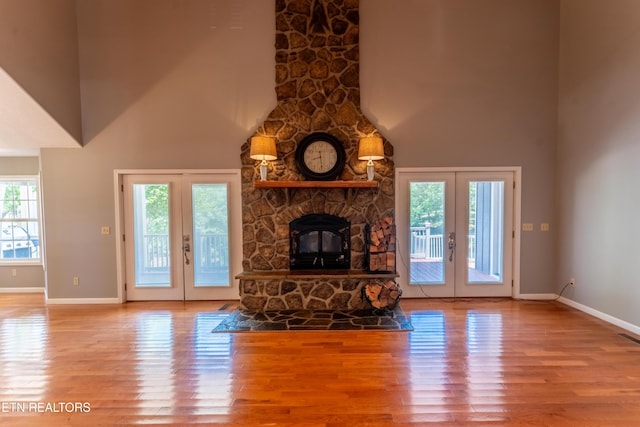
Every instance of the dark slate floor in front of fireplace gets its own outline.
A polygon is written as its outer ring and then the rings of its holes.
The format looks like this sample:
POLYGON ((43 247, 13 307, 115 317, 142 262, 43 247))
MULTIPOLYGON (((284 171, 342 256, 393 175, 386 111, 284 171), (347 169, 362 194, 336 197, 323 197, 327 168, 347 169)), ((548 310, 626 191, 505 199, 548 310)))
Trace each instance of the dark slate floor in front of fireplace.
POLYGON ((372 330, 409 331, 413 330, 412 325, 398 305, 393 311, 355 310, 342 311, 330 310, 288 310, 265 312, 250 312, 235 310, 216 327, 212 332, 276 331, 291 330, 303 331, 308 330, 372 330))

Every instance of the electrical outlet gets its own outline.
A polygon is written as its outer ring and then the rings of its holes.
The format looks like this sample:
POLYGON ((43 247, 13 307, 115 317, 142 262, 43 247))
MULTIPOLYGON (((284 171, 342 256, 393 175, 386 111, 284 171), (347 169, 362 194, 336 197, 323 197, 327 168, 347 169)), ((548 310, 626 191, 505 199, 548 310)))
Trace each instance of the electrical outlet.
POLYGON ((14 269, 11 269, 11 276, 16 277, 17 275, 17 271, 14 267, 14 269))
POLYGON ((75 276, 74 278, 73 276, 73 285, 75 286, 79 286, 79 277, 75 276))
POLYGON ((576 283, 576 279, 572 277, 573 278, 570 278, 569 282, 569 286, 574 287, 575 287, 576 283))

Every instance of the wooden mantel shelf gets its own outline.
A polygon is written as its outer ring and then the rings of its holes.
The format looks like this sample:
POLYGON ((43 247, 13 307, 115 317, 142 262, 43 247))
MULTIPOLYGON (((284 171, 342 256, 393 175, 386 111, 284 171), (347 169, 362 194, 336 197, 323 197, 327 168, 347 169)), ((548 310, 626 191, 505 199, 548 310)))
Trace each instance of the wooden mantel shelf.
POLYGON ((257 181, 253 184, 255 188, 282 188, 287 189, 320 188, 333 189, 340 188, 344 189, 361 188, 378 188, 378 181, 348 180, 322 181, 300 181, 296 180, 280 181, 270 181, 257 181))
POLYGON ((280 181, 254 181, 254 188, 259 189, 283 189, 287 195, 287 200, 289 197, 289 190, 294 191, 298 189, 343 189, 345 192, 347 206, 351 206, 353 196, 352 192, 361 189, 378 189, 378 181, 348 180, 322 181, 282 180, 280 181))

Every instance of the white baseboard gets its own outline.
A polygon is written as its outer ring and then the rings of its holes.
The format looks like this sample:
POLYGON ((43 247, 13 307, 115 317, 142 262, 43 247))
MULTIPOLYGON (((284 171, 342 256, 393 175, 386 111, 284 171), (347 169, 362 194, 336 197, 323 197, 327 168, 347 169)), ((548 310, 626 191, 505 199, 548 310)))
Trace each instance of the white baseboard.
POLYGON ((640 326, 635 325, 589 307, 571 300, 564 297, 560 297, 558 301, 569 306, 593 316, 597 318, 631 332, 637 335, 640 335, 640 326))
POLYGON ((121 301, 117 298, 48 298, 46 300, 46 304, 53 305, 57 305, 70 304, 74 305, 89 304, 121 304, 121 301))
POLYGON ((521 294, 515 299, 528 300, 554 300, 558 298, 558 294, 521 294))
POLYGON ((6 288, 0 288, 0 293, 44 293, 44 287, 8 287, 6 288))

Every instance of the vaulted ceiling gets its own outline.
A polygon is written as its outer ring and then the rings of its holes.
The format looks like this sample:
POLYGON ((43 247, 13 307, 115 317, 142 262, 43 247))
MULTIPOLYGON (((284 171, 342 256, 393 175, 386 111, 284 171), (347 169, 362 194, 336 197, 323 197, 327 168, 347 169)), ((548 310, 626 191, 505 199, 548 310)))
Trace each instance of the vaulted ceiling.
POLYGON ((82 131, 77 26, 74 0, 51 2, 40 0, 8 0, 0 3, 0 156, 38 155, 40 148, 62 147, 67 148, 82 146, 82 131))

